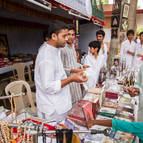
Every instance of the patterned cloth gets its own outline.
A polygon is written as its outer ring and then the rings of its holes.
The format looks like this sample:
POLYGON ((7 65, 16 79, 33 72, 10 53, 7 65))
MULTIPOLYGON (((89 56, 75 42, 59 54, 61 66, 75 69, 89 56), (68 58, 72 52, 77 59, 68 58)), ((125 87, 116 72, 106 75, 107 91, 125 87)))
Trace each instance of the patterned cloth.
MULTIPOLYGON (((74 48, 74 46, 70 47, 67 45, 63 48, 61 48, 61 57, 65 71, 67 75, 67 76, 71 76, 72 74, 70 72, 71 69, 75 69, 80 68, 81 65, 78 62, 77 64, 76 52, 74 48)), ((70 90, 72 98, 72 103, 74 103, 80 100, 81 98, 82 100, 82 93, 80 84, 78 83, 73 82, 73 83, 68 84, 70 85, 70 90)))

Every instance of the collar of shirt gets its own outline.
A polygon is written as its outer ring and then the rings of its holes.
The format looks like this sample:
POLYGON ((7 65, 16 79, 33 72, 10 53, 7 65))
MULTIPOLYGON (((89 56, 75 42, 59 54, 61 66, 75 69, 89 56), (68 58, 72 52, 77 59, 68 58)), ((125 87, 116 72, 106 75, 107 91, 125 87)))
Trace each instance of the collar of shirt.
POLYGON ((74 44, 72 44, 72 47, 71 47, 67 44, 64 46, 70 48, 74 48, 74 44))
POLYGON ((133 39, 131 42, 127 39, 127 43, 131 45, 134 43, 135 43, 133 39))

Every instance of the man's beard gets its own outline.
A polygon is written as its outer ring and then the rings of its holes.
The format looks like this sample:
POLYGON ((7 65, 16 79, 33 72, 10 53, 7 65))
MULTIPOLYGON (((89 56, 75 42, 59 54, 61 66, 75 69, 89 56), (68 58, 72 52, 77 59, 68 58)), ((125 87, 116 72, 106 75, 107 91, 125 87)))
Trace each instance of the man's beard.
POLYGON ((57 47, 60 48, 64 48, 65 46, 65 44, 61 44, 57 43, 57 47))
POLYGON ((72 42, 67 41, 67 44, 73 44, 73 40, 72 42))

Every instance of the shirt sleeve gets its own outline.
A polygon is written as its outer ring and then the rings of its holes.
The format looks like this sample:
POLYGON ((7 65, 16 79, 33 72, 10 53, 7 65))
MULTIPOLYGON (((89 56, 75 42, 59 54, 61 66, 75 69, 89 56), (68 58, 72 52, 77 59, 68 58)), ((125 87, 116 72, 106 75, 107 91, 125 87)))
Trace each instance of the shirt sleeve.
POLYGON ((119 131, 117 130, 121 131, 131 133, 137 136, 142 140, 143 140, 143 122, 130 122, 119 120, 118 120, 114 118, 112 121, 112 126, 115 131, 119 131))
POLYGON ((57 80, 55 78, 55 74, 56 70, 54 61, 53 60, 52 58, 50 61, 50 59, 47 61, 42 61, 39 65, 40 76, 42 85, 47 94, 52 94, 50 95, 55 94, 59 92, 60 92, 61 88, 61 79, 57 80))

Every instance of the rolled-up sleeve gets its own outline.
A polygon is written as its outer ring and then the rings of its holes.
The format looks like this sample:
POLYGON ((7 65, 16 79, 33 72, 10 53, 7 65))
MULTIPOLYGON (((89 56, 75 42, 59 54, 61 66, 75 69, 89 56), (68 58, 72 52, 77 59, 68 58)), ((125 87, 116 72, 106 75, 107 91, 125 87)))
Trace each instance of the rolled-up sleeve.
POLYGON ((55 74, 56 70, 54 60, 50 59, 45 61, 40 62, 39 68, 40 78, 42 85, 42 86, 48 95, 51 94, 51 95, 60 92, 61 88, 61 80, 59 79, 60 80, 55 80, 55 74))

